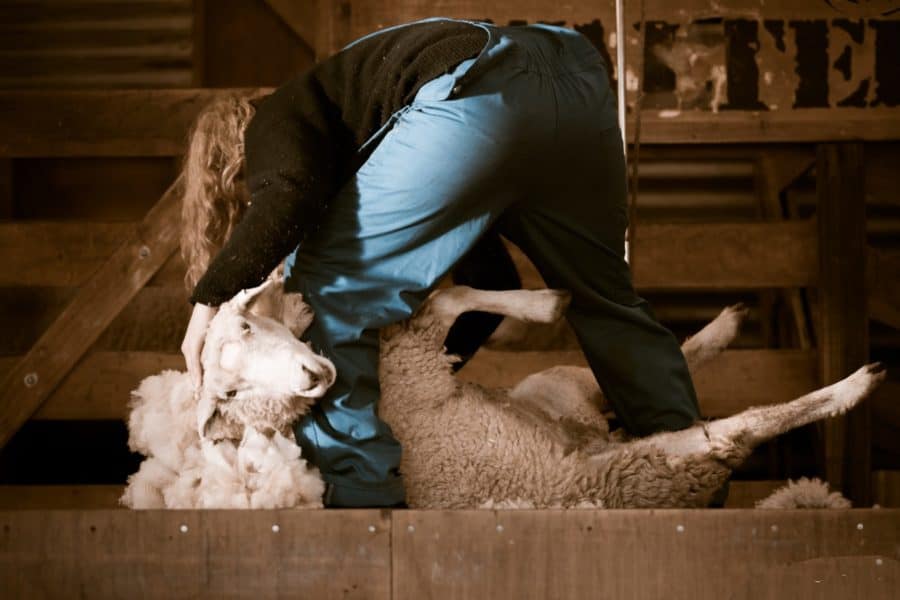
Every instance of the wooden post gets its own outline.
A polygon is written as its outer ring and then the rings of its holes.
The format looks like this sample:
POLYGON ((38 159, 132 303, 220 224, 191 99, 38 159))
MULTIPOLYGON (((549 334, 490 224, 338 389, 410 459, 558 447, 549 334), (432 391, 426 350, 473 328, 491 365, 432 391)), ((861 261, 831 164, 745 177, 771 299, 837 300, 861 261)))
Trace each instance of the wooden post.
MULTIPOLYGON (((848 375, 866 362, 868 355, 868 321, 865 267, 866 258, 865 195, 862 145, 858 143, 821 144, 817 151, 817 178, 819 254, 820 358, 822 384, 830 384, 848 375)), ((833 486, 844 491, 856 506, 865 506, 871 503, 871 446, 870 404, 865 401, 845 417, 825 421, 825 454, 827 477, 833 486)))
POLYGON ((12 160, 7 158, 0 158, 0 219, 6 220, 13 218, 13 194, 12 171, 12 160))
POLYGON ((4 446, 21 425, 35 412, 114 319, 178 247, 180 226, 180 181, 176 181, 105 263, 87 280, 69 304, 16 366, 4 377, 0 392, 0 447, 4 446))

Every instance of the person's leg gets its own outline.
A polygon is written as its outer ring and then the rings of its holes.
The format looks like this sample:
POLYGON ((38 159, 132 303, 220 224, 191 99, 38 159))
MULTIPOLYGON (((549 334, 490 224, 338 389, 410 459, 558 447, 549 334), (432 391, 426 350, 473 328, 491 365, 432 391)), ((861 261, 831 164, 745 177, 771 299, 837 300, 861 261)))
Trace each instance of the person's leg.
POLYGON ((514 55, 504 54, 457 98, 420 101, 421 90, 411 109, 402 112, 366 162, 334 198, 318 231, 301 245, 286 266, 285 290, 302 292, 317 316, 305 335, 315 348, 335 362, 338 381, 310 412, 295 424, 294 432, 306 458, 319 467, 329 487, 325 501, 328 506, 385 506, 405 500, 399 465, 402 452, 389 427, 377 417, 379 328, 409 317, 445 273, 472 248, 507 206, 521 196, 520 173, 530 171, 528 158, 539 145, 529 139, 529 130, 544 123, 535 116, 552 109, 553 97, 534 88, 535 79, 514 69, 514 55))
MULTIPOLYGON (((624 258, 624 238, 627 221, 625 167, 620 132, 615 123, 615 100, 602 67, 587 69, 592 59, 576 64, 553 78, 559 107, 556 143, 545 154, 546 177, 532 195, 504 215, 500 222, 501 232, 522 248, 539 269, 549 286, 570 289, 573 298, 567 315, 598 382, 625 428, 632 434, 645 435, 662 430, 678 430, 692 425, 700 416, 691 378, 676 338, 654 318, 648 303, 634 292, 629 267, 624 258)), ((576 51, 590 55, 570 37, 576 51)))

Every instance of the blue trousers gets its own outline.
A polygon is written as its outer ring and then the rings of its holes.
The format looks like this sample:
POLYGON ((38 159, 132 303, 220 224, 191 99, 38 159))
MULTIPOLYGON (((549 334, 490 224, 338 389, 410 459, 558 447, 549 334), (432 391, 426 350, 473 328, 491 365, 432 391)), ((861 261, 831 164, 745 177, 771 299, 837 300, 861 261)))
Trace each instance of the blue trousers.
POLYGON ((610 90, 604 61, 589 41, 574 30, 547 25, 504 27, 472 21, 490 34, 482 53, 422 86, 411 104, 399 110, 361 149, 372 153, 331 202, 321 227, 287 259, 285 289, 302 292, 317 315, 306 336, 313 346, 335 362, 337 383, 294 428, 305 457, 318 466, 328 485, 325 501, 328 506, 384 506, 404 502, 403 478, 398 469, 402 449, 388 426, 377 417, 379 328, 410 317, 436 284, 490 229, 496 229, 520 247, 535 264, 549 285, 570 290, 574 297, 567 315, 598 381, 627 430, 639 435, 688 427, 699 417, 693 386, 677 341, 654 317, 646 302, 635 294, 624 254, 624 235, 627 224, 625 168, 614 94, 610 90))

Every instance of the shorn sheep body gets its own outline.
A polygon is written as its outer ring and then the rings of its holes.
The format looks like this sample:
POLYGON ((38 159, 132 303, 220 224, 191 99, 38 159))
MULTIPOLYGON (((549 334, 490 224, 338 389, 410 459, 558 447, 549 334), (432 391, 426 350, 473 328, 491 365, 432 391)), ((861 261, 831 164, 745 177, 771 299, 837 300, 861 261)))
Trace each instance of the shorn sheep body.
MULTIPOLYGON (((474 310, 496 312, 527 322, 550 323, 563 316, 568 300, 567 294, 549 290, 492 292, 456 287, 437 291, 410 320, 382 330, 379 415, 389 424, 403 448, 401 467, 411 508, 534 507, 704 507, 731 472, 759 444, 789 429, 849 410, 870 393, 884 377, 875 365, 865 366, 846 379, 787 403, 750 409, 730 418, 700 423, 688 429, 632 439, 608 429, 603 396, 588 368, 558 367, 532 375, 512 389, 492 389, 456 379, 443 345, 448 329, 461 313, 474 310)), ((185 373, 169 372, 145 379, 133 394, 129 444, 148 457, 130 480, 121 502, 134 508, 183 507, 285 508, 321 506, 322 483, 315 469, 304 463, 289 427, 334 380, 333 365, 296 338, 311 316, 301 308, 284 317, 286 325, 248 309, 254 298, 281 293, 271 279, 259 287, 245 291, 221 307, 211 323, 202 358, 206 375, 199 398, 195 400, 185 373)), ((732 306, 683 345, 691 372, 721 352, 736 335, 744 310, 732 306)))

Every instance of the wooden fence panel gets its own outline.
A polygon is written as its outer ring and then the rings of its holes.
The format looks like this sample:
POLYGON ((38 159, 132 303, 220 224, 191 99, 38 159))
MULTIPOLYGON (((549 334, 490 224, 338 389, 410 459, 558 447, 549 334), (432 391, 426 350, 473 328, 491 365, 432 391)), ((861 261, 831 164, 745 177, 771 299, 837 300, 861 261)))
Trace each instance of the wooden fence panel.
MULTIPOLYGON (((790 286, 808 286, 815 283, 817 275, 815 223, 810 220, 776 223, 639 224, 632 254, 632 266, 636 286, 645 289, 753 289, 790 286)), ((79 286, 94 272, 133 229, 130 224, 112 223, 13 223, 0 224, 0 258, 5 266, 0 273, 0 285, 79 286)), ((183 269, 177 256, 172 256, 153 281, 158 284, 182 286, 183 269)), ((515 256, 522 270, 534 270, 518 251, 515 256)))
MULTIPOLYGON (((195 89, 128 91, 32 91, 0 92, 0 144, 0 157, 135 156, 178 156, 183 152, 190 124, 205 105, 217 97, 232 93, 246 94, 270 91, 266 88, 238 89, 195 89)), ((830 108, 786 112, 763 112, 729 111, 722 112, 682 111, 676 119, 664 111, 645 110, 642 114, 641 142, 649 144, 693 144, 810 142, 836 140, 900 140, 900 111, 893 108, 843 109, 838 115, 830 108)), ((630 136, 635 131, 632 122, 627 127, 630 136)))
POLYGON ((769 598, 894 598, 900 579, 900 512, 888 510, 841 511, 685 510, 643 511, 394 511, 393 516, 393 565, 394 599, 403 600, 489 598, 618 598, 764 599, 769 598))
MULTIPOLYGON (((815 352, 800 350, 731 350, 725 352, 698 371, 694 378, 703 416, 718 417, 731 415, 750 406, 772 404, 791 400, 818 387, 815 352)), ((184 370, 184 360, 180 354, 149 352, 93 352, 80 361, 32 417, 38 419, 127 419, 127 405, 130 391, 136 388, 141 379, 165 369, 184 370)), ((482 349, 460 373, 461 379, 492 387, 511 387, 528 375, 556 365, 587 366, 581 351, 541 351, 507 352, 482 349)), ((19 359, 15 357, 0 358, 0 377, 12 368, 19 359)))
POLYGON ((214 511, 36 510, 32 511, 0 511, 0 586, 10 598, 57 598, 70 596, 181 598, 213 597, 246 598, 390 598, 390 513, 373 510, 334 511, 298 510, 270 511, 214 511))

